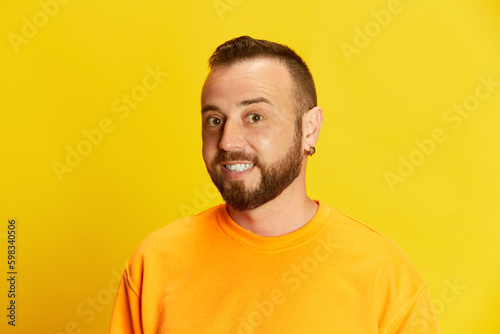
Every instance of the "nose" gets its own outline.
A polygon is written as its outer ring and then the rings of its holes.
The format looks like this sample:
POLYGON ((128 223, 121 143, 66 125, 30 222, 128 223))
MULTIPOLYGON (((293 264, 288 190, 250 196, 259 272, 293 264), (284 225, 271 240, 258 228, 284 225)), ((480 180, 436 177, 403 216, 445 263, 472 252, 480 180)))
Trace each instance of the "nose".
POLYGON ((231 151, 238 150, 244 148, 245 144, 243 130, 240 125, 236 121, 230 120, 226 120, 222 132, 222 136, 219 143, 219 149, 226 151, 231 151))

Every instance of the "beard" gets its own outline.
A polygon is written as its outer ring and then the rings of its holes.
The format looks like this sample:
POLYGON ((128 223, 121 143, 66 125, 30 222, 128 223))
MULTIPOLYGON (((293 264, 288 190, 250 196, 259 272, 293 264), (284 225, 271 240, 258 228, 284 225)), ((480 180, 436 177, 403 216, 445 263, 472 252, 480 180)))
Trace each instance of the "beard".
POLYGON ((300 173, 303 155, 301 144, 302 132, 299 126, 300 130, 295 133, 293 142, 291 147, 283 159, 270 164, 266 164, 260 161, 258 157, 242 152, 231 152, 223 151, 212 161, 208 170, 210 176, 213 182, 221 194, 226 203, 236 210, 241 211, 246 211, 254 209, 274 199, 279 195, 298 177, 300 173), (220 162, 229 160, 238 161, 248 161, 259 167, 261 174, 261 180, 255 189, 247 189, 244 180, 233 180, 225 184, 220 168, 225 168, 220 162))

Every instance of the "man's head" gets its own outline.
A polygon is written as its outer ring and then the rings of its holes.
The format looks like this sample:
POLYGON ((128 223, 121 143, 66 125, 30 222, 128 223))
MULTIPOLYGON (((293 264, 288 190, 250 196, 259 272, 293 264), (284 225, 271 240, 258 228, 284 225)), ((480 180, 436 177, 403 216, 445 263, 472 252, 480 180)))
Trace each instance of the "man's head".
POLYGON ((306 64, 299 55, 288 46, 265 40, 254 39, 248 36, 242 36, 225 42, 218 47, 209 59, 209 65, 210 69, 221 66, 229 66, 238 62, 260 58, 269 58, 281 61, 287 68, 292 78, 294 85, 293 90, 293 94, 296 104, 296 110, 298 118, 305 112, 317 106, 317 98, 315 86, 313 78, 306 64))
POLYGON ((236 210, 244 211, 254 209, 274 199, 287 189, 297 191, 305 180, 305 165, 307 154, 316 142, 322 118, 321 111, 316 105, 316 95, 312 78, 304 62, 289 48, 272 42, 255 40, 245 36, 226 42, 218 48, 209 60, 211 71, 207 78, 202 91, 203 155, 208 172, 227 203, 236 210))

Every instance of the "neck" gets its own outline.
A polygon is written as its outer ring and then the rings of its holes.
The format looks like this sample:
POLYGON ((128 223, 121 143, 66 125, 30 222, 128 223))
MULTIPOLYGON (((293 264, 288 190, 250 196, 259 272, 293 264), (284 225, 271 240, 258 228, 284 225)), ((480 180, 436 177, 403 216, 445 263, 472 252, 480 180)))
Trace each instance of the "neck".
POLYGON ((229 213, 231 217, 238 225, 255 234, 268 237, 283 235, 294 231, 302 227, 314 217, 319 205, 308 197, 305 190, 305 183, 292 183, 289 187, 282 192, 278 197, 255 209, 247 211, 238 211, 228 206, 229 213))

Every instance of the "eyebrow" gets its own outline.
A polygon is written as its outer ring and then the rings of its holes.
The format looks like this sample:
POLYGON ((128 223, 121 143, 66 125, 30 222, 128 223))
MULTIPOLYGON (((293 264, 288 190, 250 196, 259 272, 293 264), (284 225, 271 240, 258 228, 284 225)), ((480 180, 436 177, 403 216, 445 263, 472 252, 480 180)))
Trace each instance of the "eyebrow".
MULTIPOLYGON (((264 97, 258 97, 250 99, 241 101, 238 105, 239 106, 246 106, 257 103, 266 103, 272 106, 274 106, 272 102, 268 99, 264 97)), ((208 105, 203 106, 202 111, 201 109, 202 114, 209 111, 220 111, 220 108, 216 106, 211 104, 206 104, 208 105)))
POLYGON ((268 104, 272 106, 274 106, 270 100, 264 97, 256 97, 256 98, 245 100, 239 103, 240 106, 247 106, 255 103, 259 103, 263 102, 268 104))
POLYGON ((209 111, 220 111, 220 110, 217 106, 209 104, 204 106, 203 106, 202 110, 202 114, 209 111))

